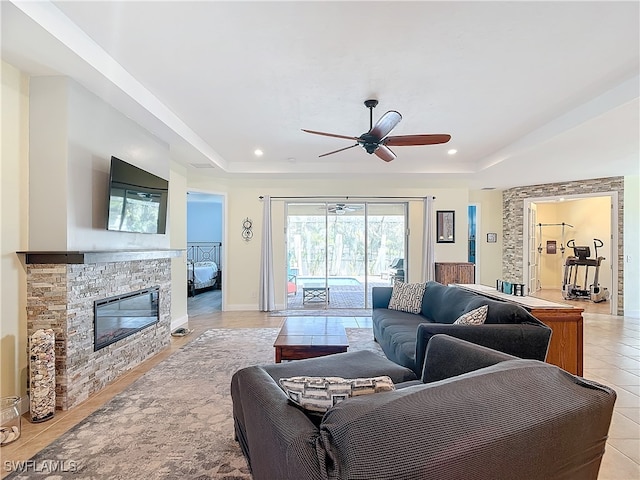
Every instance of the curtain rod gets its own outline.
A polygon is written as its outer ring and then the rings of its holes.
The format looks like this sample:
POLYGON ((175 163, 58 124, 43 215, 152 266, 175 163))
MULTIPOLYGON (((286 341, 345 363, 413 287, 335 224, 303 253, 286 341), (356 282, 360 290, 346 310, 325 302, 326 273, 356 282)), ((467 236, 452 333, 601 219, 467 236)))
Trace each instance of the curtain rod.
MULTIPOLYGON (((343 199, 347 200, 352 199, 395 199, 418 200, 422 200, 430 196, 417 197, 409 196, 290 196, 288 197, 269 197, 273 200, 285 200, 289 199, 293 200, 300 199, 313 199, 317 200, 324 199, 343 199)), ((264 196, 257 197, 261 200, 264 200, 264 196)), ((430 197, 435 200, 436 199, 435 195, 430 197)))

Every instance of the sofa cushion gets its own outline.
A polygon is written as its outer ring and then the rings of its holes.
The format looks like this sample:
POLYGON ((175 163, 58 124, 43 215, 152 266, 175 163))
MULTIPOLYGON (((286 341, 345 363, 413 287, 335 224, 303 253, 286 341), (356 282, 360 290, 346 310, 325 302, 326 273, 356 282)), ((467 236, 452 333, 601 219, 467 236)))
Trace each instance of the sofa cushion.
POLYGON ((458 325, 480 325, 484 323, 487 317, 487 312, 489 307, 487 305, 483 305, 460 316, 454 323, 458 325))
POLYGON ((410 313, 416 314, 421 311, 422 302, 425 289, 425 283, 405 283, 400 281, 396 281, 393 286, 392 294, 388 308, 392 310, 398 310, 410 313))
POLYGON ((436 282, 427 282, 420 313, 432 322, 452 324, 462 315, 485 305, 489 306, 485 324, 528 324, 543 325, 522 307, 512 303, 496 300, 453 286, 446 286, 436 282))
POLYGON ((393 391, 395 387, 390 377, 384 376, 365 378, 346 379, 341 377, 314 377, 298 376, 300 377, 280 378, 279 383, 291 401, 295 404, 310 412, 324 414, 327 410, 343 400, 352 397, 382 392, 393 391))
POLYGON ((373 330, 375 339, 377 340, 386 357, 399 365, 403 365, 413 369, 415 363, 416 347, 416 337, 419 324, 427 322, 425 318, 420 315, 381 308, 373 309, 373 330))
MULTIPOLYGON (((473 309, 468 307, 469 301, 479 296, 478 295, 456 287, 450 287, 430 280, 426 285, 421 311, 422 315, 434 322, 448 324, 452 324, 462 315, 473 309)), ((476 308, 481 305, 477 305, 473 308, 476 308)))

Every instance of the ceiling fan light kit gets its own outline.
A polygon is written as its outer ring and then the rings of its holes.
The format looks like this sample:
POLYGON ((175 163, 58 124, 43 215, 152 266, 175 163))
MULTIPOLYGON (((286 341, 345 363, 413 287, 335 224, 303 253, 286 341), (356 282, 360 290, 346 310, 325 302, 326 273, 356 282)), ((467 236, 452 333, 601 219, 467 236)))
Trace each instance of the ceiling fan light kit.
POLYGON ((447 143, 451 137, 449 134, 427 134, 392 136, 388 135, 397 125, 402 119, 401 113, 393 110, 388 111, 373 125, 373 109, 378 105, 378 100, 372 99, 367 99, 363 104, 370 110, 370 130, 357 137, 347 136, 317 131, 302 129, 303 132, 319 135, 352 140, 357 142, 353 145, 319 155, 322 157, 360 146, 369 154, 375 154, 381 159, 386 162, 390 162, 396 158, 395 153, 387 146, 407 146, 430 145, 447 143))

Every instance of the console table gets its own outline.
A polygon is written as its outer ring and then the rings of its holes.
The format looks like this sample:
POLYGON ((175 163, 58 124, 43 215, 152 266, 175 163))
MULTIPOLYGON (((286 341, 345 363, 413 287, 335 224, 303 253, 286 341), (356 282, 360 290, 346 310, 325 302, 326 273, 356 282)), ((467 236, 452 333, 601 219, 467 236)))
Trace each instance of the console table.
POLYGON ((552 329, 552 335, 546 362, 556 365, 571 373, 579 376, 583 376, 583 319, 582 315, 583 309, 564 304, 556 303, 529 296, 516 296, 499 292, 494 288, 482 285, 472 284, 454 284, 458 287, 492 298, 517 304, 523 307, 539 320, 552 329))

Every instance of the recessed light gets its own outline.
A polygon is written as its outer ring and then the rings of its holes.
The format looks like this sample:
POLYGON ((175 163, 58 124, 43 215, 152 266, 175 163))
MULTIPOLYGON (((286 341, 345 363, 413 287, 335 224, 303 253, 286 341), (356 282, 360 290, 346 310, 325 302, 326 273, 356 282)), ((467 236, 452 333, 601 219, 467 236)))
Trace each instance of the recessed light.
POLYGON ((254 154, 257 156, 261 156, 263 155, 263 151, 260 149, 256 149, 255 151, 254 149, 254 154))
POLYGON ((446 152, 450 155, 453 155, 457 153, 457 150, 455 149, 450 149, 446 152))

